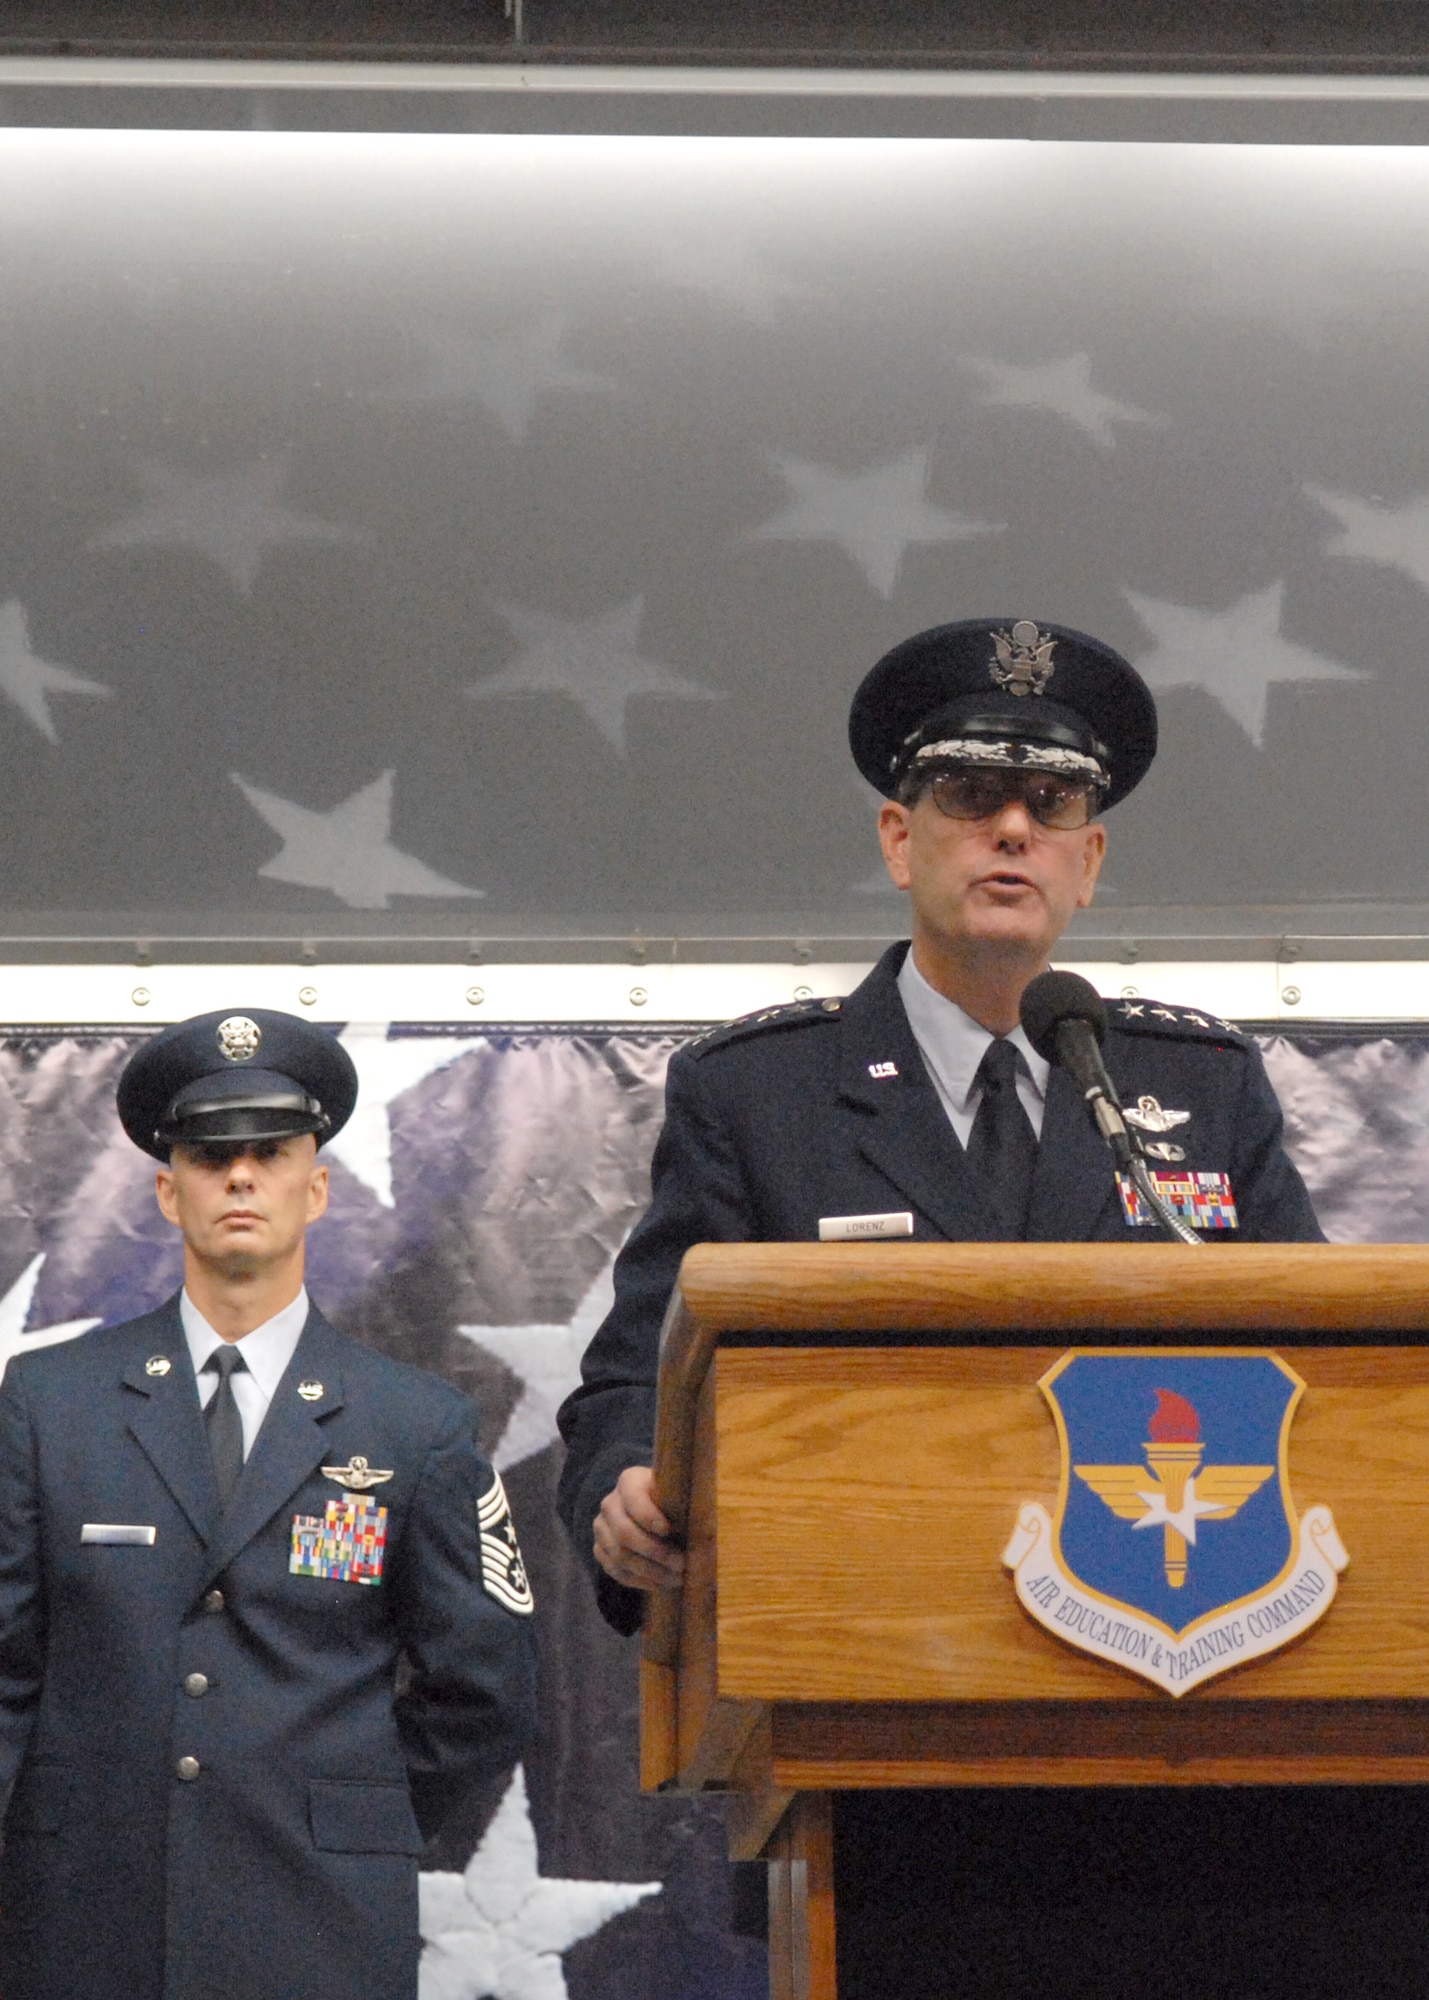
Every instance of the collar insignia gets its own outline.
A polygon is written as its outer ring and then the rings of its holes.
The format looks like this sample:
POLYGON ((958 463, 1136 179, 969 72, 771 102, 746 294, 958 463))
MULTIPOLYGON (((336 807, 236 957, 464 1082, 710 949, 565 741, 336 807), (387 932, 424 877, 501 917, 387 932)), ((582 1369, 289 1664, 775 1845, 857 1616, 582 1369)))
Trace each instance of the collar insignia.
POLYGON ((1055 670, 1052 655, 1056 641, 1041 632, 1034 621, 1018 620, 1009 632, 994 632, 995 656, 989 664, 990 677, 996 685, 1018 696, 1041 695, 1055 670))
POLYGON ((323 1476, 332 1479, 341 1486, 352 1491, 363 1492, 388 1481, 394 1476, 391 1469, 384 1470, 371 1468, 365 1456, 353 1455, 346 1466, 323 1465, 320 1469, 323 1476))
POLYGON ((321 1398, 324 1392, 323 1384, 319 1381, 313 1380, 304 1380, 297 1385, 297 1392, 302 1399, 312 1402, 321 1398))
POLYGON ((167 1375, 170 1371, 172 1364, 168 1356, 157 1354, 150 1357, 145 1364, 145 1371, 148 1376, 159 1377, 167 1375))

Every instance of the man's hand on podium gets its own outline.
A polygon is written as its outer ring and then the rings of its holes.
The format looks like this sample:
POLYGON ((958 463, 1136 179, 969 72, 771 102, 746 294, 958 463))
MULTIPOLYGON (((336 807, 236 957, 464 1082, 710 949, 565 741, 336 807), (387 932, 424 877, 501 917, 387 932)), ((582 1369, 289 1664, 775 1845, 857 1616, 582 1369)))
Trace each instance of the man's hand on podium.
POLYGON ((672 1538, 674 1529, 655 1503, 651 1468, 629 1467, 603 1501, 594 1522, 594 1554, 601 1568, 621 1585, 642 1590, 674 1589, 682 1583, 686 1557, 672 1538))

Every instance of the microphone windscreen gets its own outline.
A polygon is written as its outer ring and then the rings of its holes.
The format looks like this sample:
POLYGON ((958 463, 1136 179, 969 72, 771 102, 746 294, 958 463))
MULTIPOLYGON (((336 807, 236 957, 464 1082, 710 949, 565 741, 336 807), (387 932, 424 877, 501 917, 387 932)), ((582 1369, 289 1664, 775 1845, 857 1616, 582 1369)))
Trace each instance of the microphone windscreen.
POLYGON ((1068 971, 1049 971, 1032 980, 1023 992, 1020 1007, 1021 1024, 1034 1049, 1047 1060, 1054 1063, 1058 1062, 1057 1029, 1068 1019, 1079 1019, 1090 1028, 1099 1044, 1103 1041, 1108 1023, 1106 1004, 1087 979, 1068 971))

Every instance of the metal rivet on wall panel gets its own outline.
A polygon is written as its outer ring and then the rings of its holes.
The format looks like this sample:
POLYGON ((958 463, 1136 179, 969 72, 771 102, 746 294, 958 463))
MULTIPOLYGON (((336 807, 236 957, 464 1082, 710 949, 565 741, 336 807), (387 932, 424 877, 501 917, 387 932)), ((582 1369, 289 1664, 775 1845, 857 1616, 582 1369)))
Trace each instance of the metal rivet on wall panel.
POLYGON ((318 998, 317 988, 310 986, 304 986, 299 991, 298 997, 302 1005, 309 1007, 315 1004, 318 998))
POLYGON ((1120 995, 1124 998, 1136 998, 1140 997, 1140 989, 1133 985, 1125 985, 1120 990, 1120 995))
POLYGON ((793 996, 795 1000, 805 1000, 813 997, 813 989, 806 985, 799 985, 794 988, 793 996))
POLYGON ((131 991, 131 1001, 133 1005, 141 1007, 149 1005, 151 997, 150 991, 147 987, 139 986, 131 991))
POLYGON ((1281 1001, 1288 1006, 1298 1005, 1302 997, 1301 991, 1297 986, 1288 985, 1281 990, 1281 1001))
POLYGON ((484 1002, 486 997, 484 989, 480 986, 475 985, 468 988, 465 996, 468 1003, 474 1007, 481 1006, 484 1002))
POLYGON ((636 985, 629 990, 628 999, 630 1005, 638 1007, 644 1006, 648 1000, 648 990, 636 985))

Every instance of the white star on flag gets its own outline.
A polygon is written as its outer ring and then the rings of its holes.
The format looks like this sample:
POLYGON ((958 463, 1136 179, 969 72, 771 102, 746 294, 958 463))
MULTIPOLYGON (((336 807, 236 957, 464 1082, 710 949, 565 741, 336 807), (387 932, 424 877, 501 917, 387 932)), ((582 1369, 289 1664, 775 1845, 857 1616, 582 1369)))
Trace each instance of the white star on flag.
POLYGON ((229 775, 253 808, 285 842, 280 852, 257 870, 262 877, 300 886, 327 889, 353 909, 386 909, 393 894, 456 898, 481 897, 485 892, 452 882, 390 843, 393 771, 389 770, 327 812, 309 810, 250 784, 238 772, 229 775))
POLYGON ((72 1340, 100 1323, 99 1318, 83 1318, 27 1332, 25 1330, 38 1280, 45 1261, 45 1253, 39 1253, 31 1261, 0 1301, 0 1379, 11 1358, 26 1351, 72 1340))
POLYGON ((12 598, 0 606, 0 689, 51 743, 59 741, 46 697, 53 694, 78 694, 108 698, 113 691, 102 684, 39 658, 32 651, 25 611, 20 601, 12 598))
POLYGON ((412 336, 424 351, 424 372, 408 387, 396 393, 401 401, 423 403, 477 401, 515 442, 523 442, 540 398, 548 392, 619 393, 617 383, 567 362, 561 352, 567 326, 561 318, 551 314, 524 333, 497 337, 475 338, 433 325, 411 328, 412 336))
POLYGON ((1285 638, 1280 630, 1285 584, 1281 581, 1242 597, 1224 611, 1207 611, 1125 592, 1128 602, 1157 642, 1153 650, 1135 660, 1139 671, 1155 690, 1194 685, 1202 687, 1245 732, 1257 749, 1262 748, 1270 685, 1277 683, 1364 679, 1372 676, 1317 654, 1285 638))
POLYGON ((515 637, 526 649, 511 665, 466 690, 471 698, 480 700, 503 695, 564 694, 574 699, 607 742, 622 756, 626 753, 627 705, 632 698, 653 696, 686 701, 718 701, 726 698, 724 692, 680 676, 640 653, 638 643, 644 612, 644 596, 638 596, 617 609, 574 621, 509 602, 498 602, 495 607, 515 637))
POLYGON ((149 490, 150 500, 94 539, 90 546, 101 549, 191 547, 219 567, 239 591, 250 594, 267 547, 303 542, 336 545, 367 544, 372 538, 363 531, 334 525, 288 507, 281 498, 289 475, 285 456, 262 459, 231 473, 212 475, 194 473, 153 460, 141 460, 135 468, 139 482, 149 490))
POLYGON ((1398 569, 1424 589, 1429 591, 1429 493, 1415 494, 1398 507, 1308 484, 1302 490, 1315 502, 1338 519, 1344 532, 1326 541, 1324 553, 1398 569))
POLYGON ((1168 419, 1095 390, 1091 384, 1091 357, 1083 351, 1060 360, 1025 367, 977 357, 963 357, 961 367, 980 378, 983 385, 982 404, 991 407, 1021 408, 1055 415, 1083 432, 1100 449, 1110 451, 1116 446, 1115 423, 1132 423, 1165 428, 1168 419))
POLYGON ((773 325, 779 305, 820 296, 813 286, 773 270, 740 238, 702 230, 691 230, 669 241, 659 254, 658 275, 675 288, 695 292, 717 304, 729 306, 754 325, 773 325))
POLYGON ((840 546, 881 596, 891 597, 909 546, 945 544, 1002 531, 1006 524, 983 522, 933 504, 926 497, 930 453, 917 449, 854 474, 784 455, 770 454, 770 462, 788 485, 792 502, 775 517, 748 532, 747 539, 777 541, 831 541, 840 546))
POLYGON ((359 1081, 357 1102, 350 1120, 324 1148, 387 1207, 394 1207, 391 1161, 391 1105, 420 1081, 484 1044, 480 1038, 405 1036, 389 1040, 387 1023, 347 1029, 338 1039, 354 1061, 359 1081))
POLYGON ((500 1472, 548 1447, 557 1440, 556 1410, 580 1381, 580 1361, 593 1336, 614 1302, 613 1262, 601 1272, 577 1306, 570 1320, 562 1324, 494 1325, 460 1325, 456 1331, 500 1360, 522 1381, 522 1392, 491 1457, 500 1472))
POLYGON ((541 1877, 522 1766, 518 1766, 501 1804, 463 1874, 436 1871, 419 1875, 420 1929, 424 1943, 419 1976, 419 2000, 569 2000, 560 1954, 619 1914, 660 1891, 663 1883, 624 1883, 541 1877))

